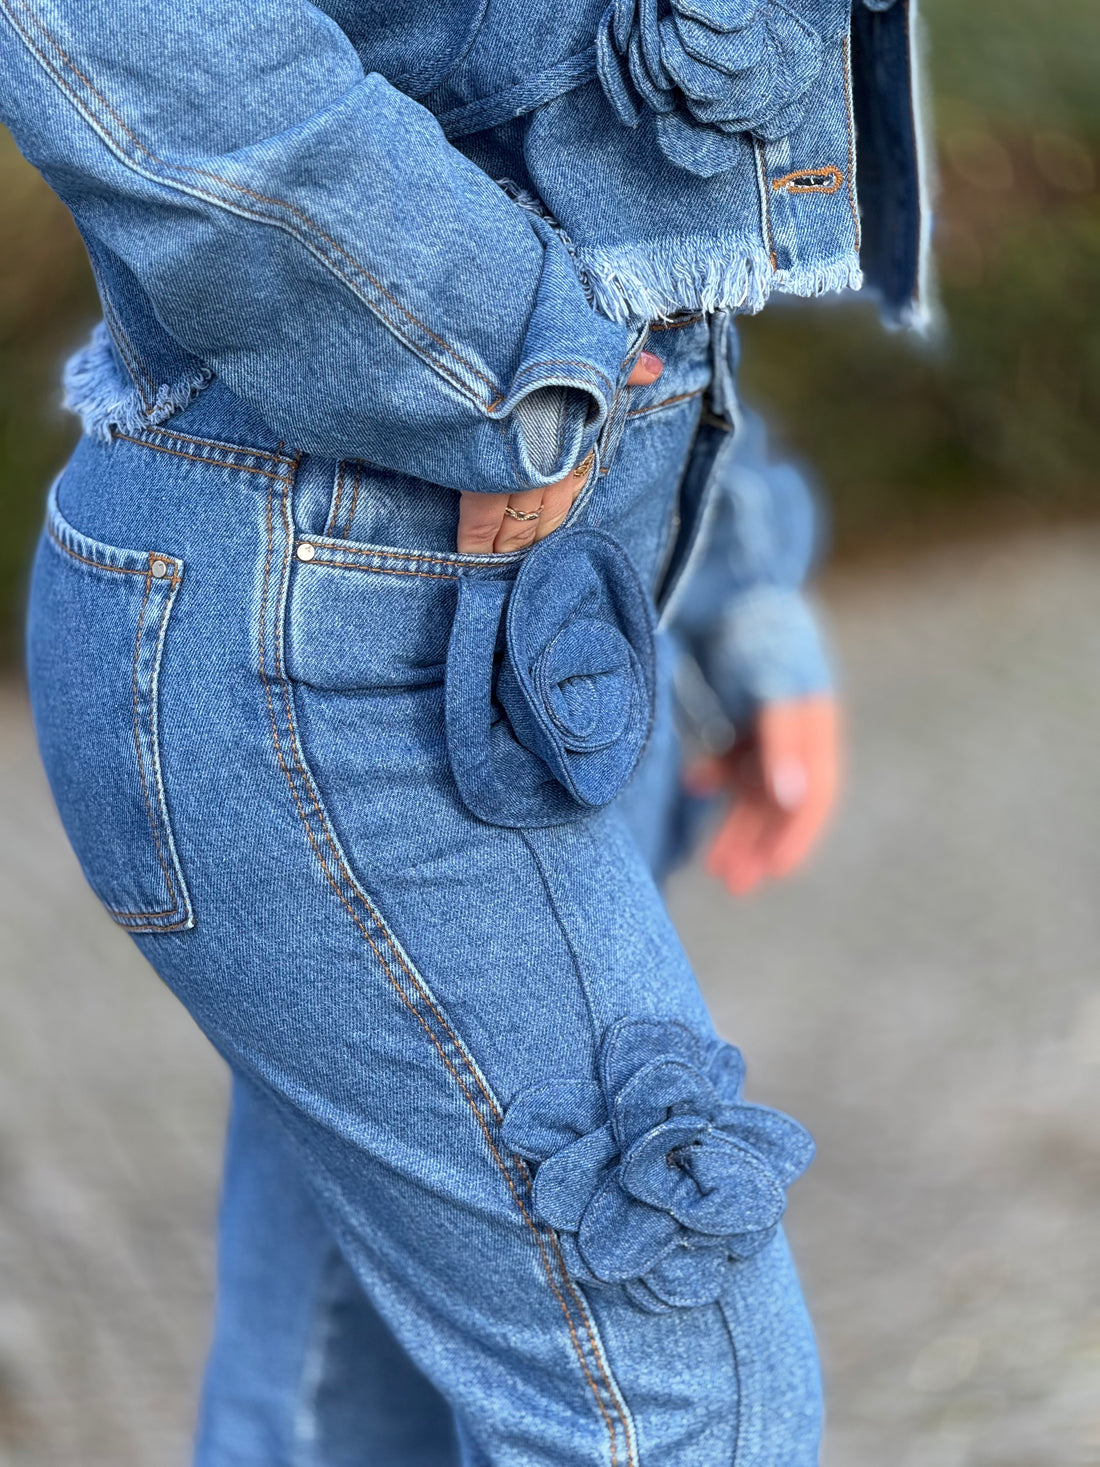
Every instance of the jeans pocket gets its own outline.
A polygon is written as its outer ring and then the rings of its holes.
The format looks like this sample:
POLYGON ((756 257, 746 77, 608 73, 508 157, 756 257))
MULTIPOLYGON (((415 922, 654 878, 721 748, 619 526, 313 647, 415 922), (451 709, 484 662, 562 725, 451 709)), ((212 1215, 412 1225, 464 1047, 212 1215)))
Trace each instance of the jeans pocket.
POLYGON ((33 574, 28 627, 28 675, 41 754, 63 824, 89 882, 114 920, 131 931, 173 931, 195 925, 192 909, 172 834, 162 775, 158 725, 158 684, 166 631, 184 569, 180 559, 159 553, 116 549, 82 535, 62 518, 54 486, 33 574))

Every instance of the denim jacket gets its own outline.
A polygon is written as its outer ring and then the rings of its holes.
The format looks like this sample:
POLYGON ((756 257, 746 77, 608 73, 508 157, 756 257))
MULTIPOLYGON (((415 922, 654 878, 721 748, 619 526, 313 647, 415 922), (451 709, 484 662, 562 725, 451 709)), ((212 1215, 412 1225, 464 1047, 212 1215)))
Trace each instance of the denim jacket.
MULTIPOLYGON (((625 417, 623 385, 652 320, 705 311, 715 318, 711 417, 735 418, 735 313, 759 309, 772 291, 807 294, 870 283, 888 316, 915 324, 924 310, 925 229, 912 40, 916 0, 792 0, 456 0, 430 8, 398 0, 202 0, 149 17, 136 0, 0 0, 0 117, 77 218, 104 303, 105 328, 68 369, 68 398, 93 434, 162 425, 216 375, 297 451, 356 460, 454 489, 505 491, 558 479, 594 447, 606 468, 625 417)), ((691 649, 729 719, 762 701, 824 690, 828 661, 800 590, 814 546, 812 498, 800 477, 770 462, 755 427, 735 447, 705 428, 685 480, 688 515, 665 617, 691 649)))
POLYGON ((162 422, 215 374, 300 451, 356 458, 453 488, 501 492, 557 479, 612 430, 616 397, 640 344, 640 323, 682 311, 756 311, 772 290, 808 294, 860 284, 860 217, 864 218, 863 271, 896 316, 920 312, 921 217, 910 45, 913 1, 830 0, 453 0, 435 7, 399 0, 203 0, 150 13, 138 0, 0 0, 0 118, 73 213, 89 249, 114 345, 132 381, 121 399, 101 404, 100 418, 162 422), (855 180, 857 137, 863 181, 860 207, 855 180))

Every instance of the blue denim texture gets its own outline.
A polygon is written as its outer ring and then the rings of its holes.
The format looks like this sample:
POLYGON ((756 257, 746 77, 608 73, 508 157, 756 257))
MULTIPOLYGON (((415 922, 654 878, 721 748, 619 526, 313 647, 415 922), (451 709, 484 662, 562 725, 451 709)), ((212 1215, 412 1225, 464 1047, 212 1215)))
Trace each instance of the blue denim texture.
POLYGON ((115 347, 133 382, 124 400, 98 399, 91 427, 159 427, 214 373, 295 451, 359 460, 452 489, 499 491, 556 481, 608 433, 642 323, 679 312, 758 310, 773 290, 811 295, 860 283, 854 92, 862 102, 860 146, 873 158, 875 191, 863 210, 892 231, 870 262, 892 310, 914 307, 921 218, 910 38, 912 0, 859 11, 858 57, 851 47, 849 0, 672 0, 576 0, 463 0, 428 15, 412 0, 199 0, 150 24, 139 0, 0 0, 0 117, 71 210, 87 242, 115 347))
POLYGON ((201 1464, 352 1461, 363 1431, 377 1460, 638 1467, 808 1467, 816 1460, 821 1399, 812 1335, 779 1223, 786 1187, 808 1161, 809 1141, 797 1123, 743 1100, 739 1057, 718 1041, 653 879, 674 750, 667 714, 674 636, 650 628, 703 570, 741 435, 701 421, 705 389, 729 394, 728 332, 698 322, 662 336, 667 381, 629 392, 615 460, 594 475, 559 538, 511 557, 456 554, 454 493, 360 463, 293 454, 217 379, 166 426, 82 441, 54 491, 33 577, 28 634, 30 688, 43 755, 63 819, 90 881, 233 1068, 238 1099, 223 1220, 222 1305, 198 1451, 201 1464), (479 690, 448 683, 452 630, 468 587, 505 587, 495 687, 509 667, 555 728, 633 754, 633 705, 649 698, 653 731, 635 778, 614 798, 619 768, 587 785, 544 727, 525 726, 526 693, 492 701, 492 714, 574 803, 558 824, 518 823, 470 810, 456 774, 449 699, 479 690), (508 608, 529 573, 548 593, 519 612, 509 648, 508 608), (705 459, 711 466, 695 502, 686 476, 705 459), (549 1095, 581 1097, 580 1109, 532 1103, 549 1095))

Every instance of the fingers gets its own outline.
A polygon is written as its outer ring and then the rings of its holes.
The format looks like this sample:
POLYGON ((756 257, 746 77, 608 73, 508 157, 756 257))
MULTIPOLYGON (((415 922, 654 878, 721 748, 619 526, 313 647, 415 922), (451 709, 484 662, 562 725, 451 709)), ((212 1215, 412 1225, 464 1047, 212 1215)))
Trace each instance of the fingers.
POLYGON ((507 501, 507 508, 515 513, 509 516, 504 508, 492 549, 498 553, 521 549, 533 542, 539 527, 539 516, 544 494, 542 487, 512 494, 507 501), (517 519, 513 515, 531 515, 536 517, 528 519, 517 519))
POLYGON ((465 492, 460 494, 457 546, 460 553, 490 553, 504 516, 504 510, 509 501, 509 495, 465 492))
POLYGON ((594 454, 590 453, 586 459, 565 478, 543 490, 542 511, 534 539, 541 540, 563 524, 573 504, 585 487, 594 461, 594 454))
POLYGON ((707 867, 736 895, 746 894, 766 878, 778 879, 792 872, 804 861, 820 837, 834 805, 839 781, 839 716, 836 701, 826 696, 768 705, 760 711, 752 739, 738 746, 725 760, 728 786, 736 792, 737 802, 717 834, 708 856, 707 867))
MULTIPOLYGON (((516 551, 545 538, 564 523, 573 504, 585 487, 595 456, 590 453, 584 462, 561 480, 542 489, 534 489, 511 495, 462 492, 460 496, 457 548, 460 553, 486 554, 516 551), (517 515, 537 515, 531 519, 516 519, 517 515)), ((627 381, 628 386, 648 386, 657 380, 664 368, 660 359, 651 353, 642 351, 627 381)))
POLYGON ((590 453, 584 462, 555 484, 510 495, 466 492, 460 494, 457 546, 460 553, 499 553, 521 549, 549 534, 563 523, 575 501, 585 487, 594 461, 594 454, 590 453), (530 519, 516 518, 516 515, 535 515, 530 519))
POLYGON ((627 386, 645 386, 652 385, 658 378, 663 370, 663 362, 651 352, 642 351, 627 381, 627 386))

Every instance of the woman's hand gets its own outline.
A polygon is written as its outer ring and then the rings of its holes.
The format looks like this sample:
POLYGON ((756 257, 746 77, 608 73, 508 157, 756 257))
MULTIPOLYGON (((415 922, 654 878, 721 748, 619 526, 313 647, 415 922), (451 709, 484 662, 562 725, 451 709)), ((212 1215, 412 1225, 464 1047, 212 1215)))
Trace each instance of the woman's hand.
MULTIPOLYGON (((563 479, 551 485, 509 495, 463 492, 460 497, 457 550, 466 553, 482 553, 514 551, 544 538, 561 525, 575 500, 585 487, 592 462, 590 456, 563 479)), ((627 381, 627 386, 648 386, 657 380, 663 368, 660 358, 643 351, 627 381)))
POLYGON ((735 896, 748 893, 768 878, 783 878, 801 864, 819 839, 835 803, 840 771, 840 717, 836 700, 826 695, 764 705, 759 711, 752 731, 724 756, 697 761, 686 774, 690 790, 701 795, 727 791, 735 801, 712 843, 707 859, 707 871, 721 879, 735 896))

